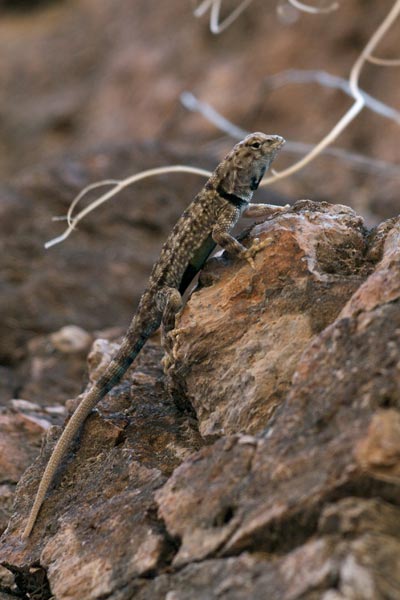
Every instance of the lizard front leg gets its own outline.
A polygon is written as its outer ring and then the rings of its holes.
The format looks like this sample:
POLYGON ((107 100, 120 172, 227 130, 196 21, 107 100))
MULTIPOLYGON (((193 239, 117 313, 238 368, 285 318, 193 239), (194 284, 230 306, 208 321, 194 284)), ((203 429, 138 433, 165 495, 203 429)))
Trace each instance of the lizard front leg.
POLYGON ((254 270, 255 268, 254 256, 272 241, 271 238, 267 238, 261 241, 255 240, 252 245, 248 248, 244 246, 229 233, 229 231, 236 220, 221 219, 214 227, 212 233, 213 240, 225 250, 239 258, 247 261, 254 270))
POLYGON ((273 215, 277 213, 285 212, 290 209, 290 205, 288 204, 284 206, 277 206, 269 204, 259 204, 249 203, 243 211, 242 216, 248 218, 258 218, 267 217, 273 215))

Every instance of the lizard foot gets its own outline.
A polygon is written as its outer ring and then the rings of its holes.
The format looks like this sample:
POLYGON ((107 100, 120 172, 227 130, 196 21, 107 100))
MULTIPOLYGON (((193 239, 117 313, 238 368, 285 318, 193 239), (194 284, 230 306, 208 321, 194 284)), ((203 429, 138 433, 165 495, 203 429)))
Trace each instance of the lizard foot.
POLYGON ((256 269, 254 259, 257 253, 269 245, 273 242, 273 238, 267 237, 261 241, 257 238, 255 238, 251 246, 243 252, 241 257, 249 263, 252 269, 256 269))
POLYGON ((173 364, 173 362, 168 354, 165 354, 162 359, 161 362, 164 374, 166 374, 167 375, 173 364))
POLYGON ((174 328, 169 334, 171 343, 172 353, 171 351, 172 356, 175 361, 178 360, 177 344, 179 336, 182 334, 187 332, 187 329, 183 328, 174 328))
POLYGON ((276 213, 288 212, 293 207, 289 204, 287 204, 283 206, 278 206, 275 210, 274 208, 273 215, 276 213))
POLYGON ((162 344, 165 354, 162 360, 164 371, 168 371, 170 367, 178 358, 176 347, 176 343, 180 334, 186 331, 184 328, 176 328, 163 335, 162 344))

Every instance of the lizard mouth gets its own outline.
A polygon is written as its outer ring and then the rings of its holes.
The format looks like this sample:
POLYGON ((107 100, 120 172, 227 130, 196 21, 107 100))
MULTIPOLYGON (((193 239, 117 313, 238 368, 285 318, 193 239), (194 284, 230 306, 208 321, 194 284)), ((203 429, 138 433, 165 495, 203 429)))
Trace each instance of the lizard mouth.
POLYGON ((277 149, 281 147, 285 144, 286 140, 281 136, 277 135, 272 135, 270 136, 269 137, 269 146, 277 149))

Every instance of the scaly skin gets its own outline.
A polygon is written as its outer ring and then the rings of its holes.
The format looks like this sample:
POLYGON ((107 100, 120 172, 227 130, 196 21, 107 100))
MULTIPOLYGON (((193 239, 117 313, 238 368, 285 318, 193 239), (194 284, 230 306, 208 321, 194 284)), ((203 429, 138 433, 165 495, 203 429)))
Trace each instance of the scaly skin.
POLYGON ((127 331, 120 348, 99 379, 89 389, 67 424, 55 447, 44 472, 22 538, 29 537, 56 470, 81 426, 93 408, 121 379, 147 340, 162 324, 165 331, 173 329, 176 314, 182 306, 181 296, 207 259, 217 244, 230 253, 248 261, 254 267, 254 255, 264 245, 256 244, 247 249, 228 233, 242 216, 266 216, 285 209, 271 205, 256 205, 250 203, 254 192, 285 140, 280 136, 253 133, 237 144, 218 166, 203 188, 180 217, 163 247, 159 259, 153 267, 147 287, 141 298, 138 309, 127 331))

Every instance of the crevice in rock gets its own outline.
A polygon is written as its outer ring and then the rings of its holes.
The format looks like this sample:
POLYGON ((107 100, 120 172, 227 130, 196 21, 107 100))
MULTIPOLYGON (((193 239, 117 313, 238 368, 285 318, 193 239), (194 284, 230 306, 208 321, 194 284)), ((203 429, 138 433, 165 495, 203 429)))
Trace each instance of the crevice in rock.
POLYGON ((324 505, 328 503, 339 501, 346 497, 353 497, 363 499, 380 499, 394 506, 400 506, 400 500, 398 484, 373 479, 367 476, 362 476, 355 480, 347 482, 341 487, 336 488, 332 493, 327 495, 323 500, 324 505))
POLYGON ((387 219, 376 226, 367 231, 366 238, 365 259, 375 265, 381 260, 383 256, 384 244, 388 234, 398 222, 398 217, 393 217, 388 219, 387 219))
POLYGON ((282 521, 278 520, 273 521, 264 529, 243 538, 238 544, 226 551, 222 550, 216 554, 216 557, 222 557, 226 558, 240 555, 243 552, 266 552, 277 556, 284 555, 305 543, 317 530, 320 511, 301 512, 299 511, 282 521))
POLYGON ((379 406, 384 409, 387 408, 387 409, 392 408, 397 408, 399 403, 398 402, 398 398, 391 394, 385 394, 380 398, 378 399, 377 404, 379 406))
POLYGON ((228 505, 221 508, 220 512, 216 515, 212 524, 215 527, 221 527, 228 524, 232 519, 236 513, 237 507, 232 505, 228 505))
POLYGON ((116 447, 120 446, 124 444, 127 438, 126 430, 127 424, 126 425, 123 429, 122 428, 118 434, 117 438, 116 438, 114 443, 114 447, 116 447))
POLYGON ((154 528, 158 530, 163 537, 164 541, 164 546, 160 554, 157 566, 156 567, 141 575, 141 578, 152 579, 160 574, 165 568, 169 568, 180 548, 181 544, 181 539, 177 536, 172 536, 169 532, 163 519, 158 515, 158 506, 155 504, 148 509, 147 514, 148 519, 152 522, 154 528))
MULTIPOLYGON (((319 518, 322 511, 329 501, 338 501, 347 497, 357 497, 356 490, 349 486, 345 486, 337 493, 333 494, 330 499, 325 498, 308 514, 304 512, 295 514, 289 519, 271 525, 268 530, 264 530, 259 536, 252 537, 253 548, 250 544, 246 547, 241 548, 236 552, 215 552, 205 557, 177 566, 161 565, 149 573, 133 579, 125 586, 131 595, 133 589, 137 590, 148 581, 157 578, 163 574, 174 575, 186 570, 191 565, 200 564, 210 560, 222 560, 239 556, 244 552, 260 558, 265 551, 265 562, 271 564, 279 557, 284 557, 309 541, 311 537, 318 532, 319 518), (298 535, 300 529, 303 535, 298 535), (266 544, 265 538, 269 538, 266 544)), ((313 595, 325 591, 327 587, 332 591, 340 588, 340 574, 334 569, 323 583, 312 588, 313 595)), ((372 481, 359 480, 358 496, 364 500, 368 497, 365 490, 369 486, 370 497, 382 497, 379 493, 380 483, 376 481, 376 485, 371 485, 372 481)), ((233 517, 234 507, 227 506, 221 513, 221 517, 230 519, 233 517)), ((343 536, 351 539, 352 533, 345 536, 342 532, 343 536)), ((355 530, 353 535, 356 537, 360 534, 355 530)), ((161 522, 159 518, 155 516, 157 523, 161 522)))
POLYGON ((275 520, 259 531, 249 533, 248 537, 244 536, 237 544, 231 547, 230 540, 235 536, 236 532, 232 533, 229 540, 225 542, 222 548, 207 556, 208 559, 222 557, 226 558, 236 556, 244 552, 265 552, 279 556, 284 555, 294 550, 298 547, 306 543, 309 538, 317 533, 319 520, 323 509, 328 503, 333 503, 351 497, 363 499, 380 499, 394 506, 399 506, 398 485, 379 481, 365 477, 344 485, 322 499, 309 511, 296 511, 283 520, 275 520))
MULTIPOLYGON (((19 567, 4 562, 1 564, 15 576, 15 583, 20 593, 18 596, 16 592, 12 594, 23 599, 36 600, 50 600, 52 594, 47 576, 47 572, 39 564, 35 563, 29 566, 19 567)), ((7 591, 7 593, 12 593, 11 591, 7 591)))

